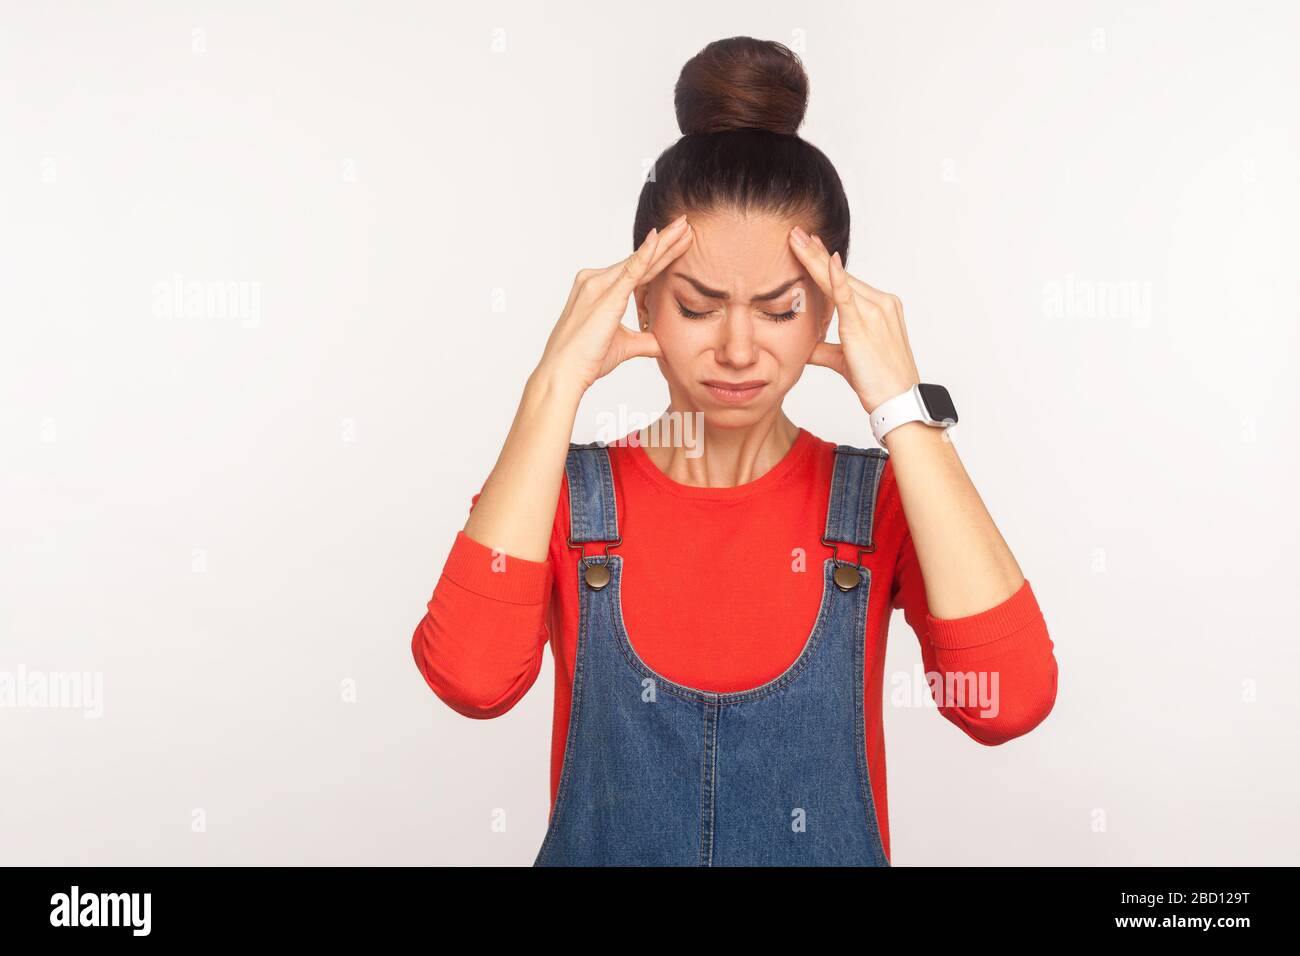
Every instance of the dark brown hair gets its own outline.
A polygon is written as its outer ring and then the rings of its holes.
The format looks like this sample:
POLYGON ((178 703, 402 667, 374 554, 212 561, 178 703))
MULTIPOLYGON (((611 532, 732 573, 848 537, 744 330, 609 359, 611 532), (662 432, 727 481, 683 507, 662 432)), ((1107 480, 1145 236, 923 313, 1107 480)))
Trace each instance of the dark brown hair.
POLYGON ((689 60, 682 69, 675 88, 676 117, 683 137, 659 155, 641 190, 634 223, 633 248, 638 247, 652 227, 662 228, 683 212, 709 212, 724 209, 770 213, 801 219, 808 232, 818 234, 830 252, 838 251, 847 264, 850 217, 842 182, 828 158, 816 147, 796 135, 807 109, 808 77, 797 55, 783 44, 741 36, 714 41, 689 60))

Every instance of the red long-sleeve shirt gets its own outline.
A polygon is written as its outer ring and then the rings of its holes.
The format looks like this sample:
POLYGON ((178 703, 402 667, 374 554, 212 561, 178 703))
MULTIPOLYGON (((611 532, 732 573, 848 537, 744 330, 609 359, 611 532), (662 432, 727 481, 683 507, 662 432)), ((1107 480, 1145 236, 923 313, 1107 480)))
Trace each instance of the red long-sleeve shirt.
MULTIPOLYGON (((822 562, 831 552, 822 542, 836 447, 802 429, 791 449, 777 465, 751 483, 723 488, 686 486, 665 476, 639 446, 610 445, 624 571, 621 598, 627 632, 638 654, 651 669, 680 684, 717 692, 741 691, 776 678, 800 655, 822 602, 822 562), (746 575, 727 573, 744 563, 746 575)), ((552 807, 560 779, 567 736, 578 622, 577 550, 568 547, 569 515, 567 481, 559 494, 547 561, 532 561, 497 553, 459 531, 411 645, 416 663, 433 692, 456 711, 472 718, 491 718, 507 712, 534 684, 549 636, 556 667, 550 790, 552 807)), ((1048 715, 1056 699, 1057 667, 1046 625, 1028 581, 1008 600, 979 614, 945 621, 929 615, 923 580, 891 467, 887 462, 880 484, 875 521, 876 552, 862 557, 872 576, 865 633, 865 731, 869 773, 884 851, 890 856, 882 708, 886 626, 893 609, 900 607, 919 640, 926 673, 998 672, 997 715, 981 716, 982 705, 970 699, 961 707, 940 699, 939 712, 978 742, 993 746, 1028 732, 1048 715)), ((857 550, 841 544, 840 558, 854 560, 857 550)), ((588 543, 585 553, 600 554, 604 546, 588 543)))

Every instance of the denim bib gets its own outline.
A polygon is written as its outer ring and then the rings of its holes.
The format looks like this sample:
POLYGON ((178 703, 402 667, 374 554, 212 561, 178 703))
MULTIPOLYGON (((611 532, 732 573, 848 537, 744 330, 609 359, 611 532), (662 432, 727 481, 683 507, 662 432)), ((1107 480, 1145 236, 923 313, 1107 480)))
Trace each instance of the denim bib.
POLYGON ((568 734, 556 799, 535 866, 889 866, 880 837, 866 760, 864 718, 864 639, 871 579, 860 558, 871 551, 875 501, 887 452, 837 445, 823 544, 833 549, 822 565, 823 591, 816 622, 798 658, 774 680, 741 692, 715 693, 681 685, 656 673, 636 654, 623 620, 620 593, 624 558, 609 551, 620 543, 610 458, 605 443, 571 444, 566 461, 571 519, 569 545, 604 544, 603 553, 580 557, 575 568, 580 610, 568 734), (837 557, 837 541, 857 550, 853 562, 837 557))

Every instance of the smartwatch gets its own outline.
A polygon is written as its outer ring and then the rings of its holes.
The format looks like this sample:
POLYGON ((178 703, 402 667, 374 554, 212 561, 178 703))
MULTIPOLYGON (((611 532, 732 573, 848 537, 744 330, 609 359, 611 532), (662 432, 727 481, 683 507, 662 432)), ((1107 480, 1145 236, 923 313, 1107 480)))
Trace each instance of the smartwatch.
POLYGON ((921 421, 928 425, 947 429, 958 422, 955 406, 946 388, 935 384, 917 384, 906 392, 882 402, 870 416, 870 424, 877 442, 883 446, 885 435, 898 426, 915 421, 921 421))

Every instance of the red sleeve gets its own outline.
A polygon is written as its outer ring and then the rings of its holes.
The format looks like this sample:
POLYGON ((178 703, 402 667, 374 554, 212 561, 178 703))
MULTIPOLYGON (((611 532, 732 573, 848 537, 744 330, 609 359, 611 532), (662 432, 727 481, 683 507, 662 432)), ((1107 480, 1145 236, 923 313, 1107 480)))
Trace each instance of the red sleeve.
POLYGON ((902 609, 920 644, 926 676, 941 714, 979 743, 994 746, 1027 733, 1043 721, 1054 707, 1057 688, 1057 664, 1043 615, 1028 580, 1004 602, 977 614, 954 619, 938 619, 929 614, 925 585, 910 533, 905 532, 895 573, 893 607, 902 609))
MULTIPOLYGON (((532 686, 540 669, 547 639, 546 618, 553 572, 548 561, 531 561, 497 552, 458 531, 426 611, 413 635, 412 650, 417 666, 435 694, 457 712, 472 718, 492 718, 508 712, 532 686)), ((480 498, 475 494, 470 509, 480 498)))

